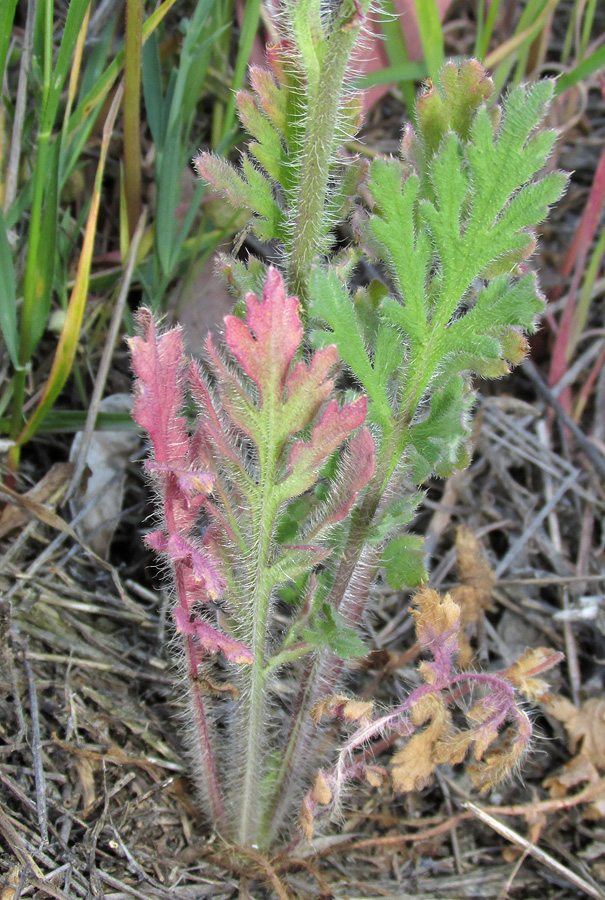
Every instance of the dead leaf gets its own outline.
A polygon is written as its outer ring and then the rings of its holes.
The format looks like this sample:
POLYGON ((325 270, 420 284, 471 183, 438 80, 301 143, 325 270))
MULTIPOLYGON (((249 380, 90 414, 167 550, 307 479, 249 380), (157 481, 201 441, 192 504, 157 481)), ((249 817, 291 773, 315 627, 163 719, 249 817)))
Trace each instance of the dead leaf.
POLYGON ((554 651, 549 648, 540 647, 533 649, 529 649, 513 664, 503 674, 515 687, 530 699, 545 702, 551 699, 550 686, 546 681, 535 676, 550 669, 564 659, 564 654, 554 651))
POLYGON ((316 802, 322 805, 328 805, 332 799, 332 792, 322 772, 318 770, 311 793, 312 799, 316 802))
POLYGON ((78 756, 75 760, 75 765, 82 789, 82 804, 83 810, 82 815, 85 817, 96 801, 96 797, 93 768, 90 760, 78 756))
MULTIPOLYGON (((86 541, 94 552, 106 560, 122 507, 127 464, 130 458, 140 445, 140 437, 136 432, 116 431, 93 432, 86 456, 86 462, 90 475, 83 483, 83 487, 70 502, 72 515, 86 510, 75 525, 76 530, 82 540, 86 541)), ((121 393, 107 396, 99 403, 99 412, 130 412, 133 400, 129 394, 121 393)), ((83 438, 83 431, 74 436, 69 458, 74 461, 78 458, 83 438)))
POLYGON ((429 694, 413 705, 410 718, 416 727, 430 719, 430 724, 422 731, 413 735, 402 749, 391 758, 393 787, 396 792, 407 792, 424 788, 430 782, 436 763, 434 750, 440 738, 449 732, 451 725, 451 717, 442 699, 434 694, 429 694))
POLYGON ((58 505, 65 492, 74 469, 73 463, 55 463, 38 483, 25 493, 16 496, 8 494, 19 505, 7 504, 0 515, 0 540, 12 531, 23 526, 32 516, 42 517, 38 514, 41 505, 49 512, 58 505))
MULTIPOLYGON (((467 626, 478 622, 491 605, 491 596, 496 578, 484 555, 477 539, 471 530, 465 526, 460 526, 456 533, 455 549, 460 582, 451 592, 451 596, 460 607, 461 613, 460 617, 461 625, 467 626)), ((459 655, 458 659, 460 666, 465 667, 472 663, 473 654, 467 635, 461 630, 459 637, 459 655)))
POLYGON ((564 698, 556 697, 547 707, 548 711, 556 718, 564 724, 569 736, 571 752, 575 752, 579 743, 581 743, 579 754, 587 759, 599 770, 605 770, 605 699, 593 698, 586 701, 580 709, 564 698))
POLYGON ((321 699, 315 703, 310 712, 311 718, 316 726, 323 716, 330 716, 343 719, 347 721, 356 721, 362 718, 371 716, 373 709, 373 702, 369 701, 358 701, 339 694, 321 699))
POLYGON ((314 831, 313 820, 313 814, 309 804, 309 799, 307 795, 303 802, 299 816, 299 824, 307 843, 311 843, 314 831))

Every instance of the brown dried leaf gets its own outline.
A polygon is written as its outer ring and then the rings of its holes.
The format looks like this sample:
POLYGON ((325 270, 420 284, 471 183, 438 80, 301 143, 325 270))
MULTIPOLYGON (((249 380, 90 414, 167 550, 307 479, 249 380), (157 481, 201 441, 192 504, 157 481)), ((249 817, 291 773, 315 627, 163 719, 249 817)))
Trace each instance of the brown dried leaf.
POLYGON ((351 699, 343 695, 336 694, 322 699, 315 703, 310 712, 311 718, 316 726, 323 716, 330 716, 340 718, 349 721, 356 721, 364 717, 370 717, 373 710, 373 702, 369 701, 360 701, 351 699))
POLYGON ((539 647, 534 649, 529 649, 513 664, 503 674, 513 685, 530 699, 546 702, 550 699, 549 684, 544 680, 535 676, 548 670, 561 661, 564 657, 562 653, 553 651, 549 648, 539 647))
POLYGON ((434 694, 428 694, 411 708, 411 722, 417 726, 430 719, 430 724, 422 731, 412 736, 403 748, 392 757, 392 779, 395 792, 408 792, 414 790, 421 790, 429 782, 437 762, 434 756, 435 747, 440 738, 449 731, 451 724, 451 717, 442 699, 434 694))
POLYGON ((299 816, 299 824, 307 843, 311 843, 314 831, 313 820, 313 814, 309 804, 309 799, 307 795, 303 802, 299 816))
POLYGON ((467 753, 469 747, 476 735, 469 731, 463 731, 461 732, 456 732, 439 739, 433 751, 433 757, 436 764, 440 764, 446 762, 455 765, 463 761, 467 753))
POLYGON ((484 794, 496 784, 508 776, 522 758, 525 747, 517 738, 516 734, 509 734, 502 746, 492 751, 484 757, 481 763, 467 767, 467 771, 476 787, 484 794))
POLYGON ((0 539, 12 531, 23 526, 32 515, 36 515, 40 505, 47 504, 52 507, 57 505, 65 491, 74 470, 74 465, 70 463, 55 463, 38 483, 20 497, 21 501, 27 501, 37 505, 33 507, 29 507, 23 502, 18 506, 10 504, 5 506, 0 517, 0 539))
POLYGON ((236 700, 239 697, 240 693, 239 689, 229 682, 225 683, 216 682, 207 676, 198 676, 195 680, 202 693, 207 694, 211 694, 217 696, 224 693, 229 693, 232 700, 236 700))
POLYGON ((322 772, 318 770, 311 793, 311 796, 313 800, 321 805, 328 805, 332 799, 332 792, 322 772))
POLYGON ((414 596, 414 603, 420 608, 410 610, 415 620, 417 639, 424 647, 430 647, 436 635, 440 635, 457 630, 460 617, 460 608, 447 593, 442 599, 437 592, 430 588, 424 587, 414 596))
POLYGON ((579 710, 571 702, 557 696, 549 703, 548 710, 553 716, 563 722, 568 733, 570 742, 570 748, 574 753, 580 740, 581 742, 579 754, 587 759, 600 770, 605 769, 605 699, 594 698, 587 700, 579 710))
POLYGON ((452 596, 461 608, 461 622, 465 625, 478 621, 483 611, 489 607, 491 602, 491 594, 496 581, 495 576, 481 549, 480 545, 472 531, 462 524, 457 530, 455 547, 458 570, 461 584, 452 591, 452 596))
POLYGON ((365 769, 364 774, 367 781, 372 787, 380 787, 388 777, 388 773, 383 767, 375 766, 367 766, 365 769))

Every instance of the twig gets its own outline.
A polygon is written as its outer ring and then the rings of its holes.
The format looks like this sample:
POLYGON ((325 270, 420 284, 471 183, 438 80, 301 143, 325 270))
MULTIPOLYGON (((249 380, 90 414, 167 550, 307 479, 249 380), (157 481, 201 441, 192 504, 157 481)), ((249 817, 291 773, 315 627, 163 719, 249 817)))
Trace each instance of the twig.
POLYGON ((605 478, 605 457, 597 447, 583 432, 565 411, 544 382, 533 362, 526 358, 522 364, 523 369, 534 385, 538 393, 553 410, 557 417, 573 435, 587 455, 594 467, 601 476, 605 478))
POLYGON ((42 758, 38 702, 36 685, 34 675, 25 652, 24 665, 28 681, 32 730, 31 746, 33 758, 36 795, 37 814, 41 840, 40 847, 48 845, 48 817, 46 801, 46 782, 42 758))
POLYGON ((495 570, 495 574, 497 578, 506 571, 510 564, 526 545, 529 539, 548 515, 574 483, 580 475, 579 471, 575 470, 568 475, 548 502, 543 506, 538 515, 534 518, 530 524, 511 546, 495 570))
POLYGON ((596 900, 605 900, 605 894, 596 887, 586 881, 570 869, 562 864, 549 854, 539 848, 479 807, 468 801, 462 805, 480 820, 491 827, 495 832, 516 845, 546 867, 550 869, 582 891, 596 900))
POLYGON ((31 855, 28 850, 23 840, 16 830, 0 803, 0 830, 7 844, 14 855, 23 865, 29 864, 35 875, 39 878, 43 878, 43 874, 31 855))
POLYGON ((26 863, 21 874, 12 896, 12 900, 20 900, 23 889, 26 885, 27 881, 30 871, 30 864, 26 863))
POLYGON ((144 208, 139 219, 127 255, 125 268, 118 298, 114 308, 89 407, 82 439, 73 474, 65 497, 66 501, 72 496, 78 485, 84 469, 97 416, 99 405, 102 398, 117 338, 118 332, 136 263, 140 244, 144 232, 146 221, 146 212, 144 208))

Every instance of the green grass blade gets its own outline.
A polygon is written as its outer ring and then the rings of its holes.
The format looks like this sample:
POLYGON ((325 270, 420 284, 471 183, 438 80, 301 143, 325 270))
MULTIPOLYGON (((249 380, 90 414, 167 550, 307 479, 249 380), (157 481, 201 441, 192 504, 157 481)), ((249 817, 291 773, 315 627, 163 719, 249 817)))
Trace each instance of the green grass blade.
POLYGON ((58 138, 51 149, 50 162, 47 176, 48 182, 40 230, 40 240, 36 257, 37 284, 36 301, 32 308, 30 357, 39 342, 46 327, 51 303, 56 261, 56 245, 58 222, 58 186, 60 151, 58 138))
POLYGON ((3 82, 6 60, 12 33, 12 29, 17 0, 0 0, 0 85, 3 82))
POLYGON ((14 271, 11 251, 7 236, 3 218, 0 211, 0 328, 12 363, 15 369, 19 367, 18 352, 18 330, 16 308, 16 291, 14 271))
POLYGON ((232 89, 227 108, 223 125, 223 138, 217 152, 223 152, 223 143, 227 140, 235 122, 236 102, 235 93, 242 87, 252 48, 254 39, 258 29, 261 7, 261 0, 250 0, 245 5, 245 10, 240 32, 239 45, 232 83, 232 89))
POLYGON ((399 84, 420 81, 426 78, 428 74, 428 69, 426 63, 422 61, 416 62, 406 62, 395 64, 367 74, 363 76, 355 81, 355 88, 363 90, 379 85, 398 83, 399 84))
POLYGON ((557 79, 555 94, 559 95, 579 82, 587 78, 605 66, 605 45, 602 45, 588 57, 571 70, 557 79))
POLYGON ((62 37, 45 107, 43 111, 42 128, 52 129, 54 123, 64 84, 74 56, 74 51, 82 23, 90 0, 71 0, 63 28, 62 37))
MULTIPOLYGON (((116 55, 114 59, 96 83, 79 103, 71 118, 70 125, 70 136, 81 125, 84 120, 92 116, 94 123, 94 111, 99 111, 102 103, 108 94, 123 69, 125 56, 125 51, 123 47, 116 55)), ((155 10, 143 24, 142 35, 143 45, 156 29, 177 0, 165 0, 162 4, 155 10)))
POLYGON ((488 51, 500 5, 501 0, 494 0, 490 5, 484 27, 478 29, 475 54, 480 61, 484 60, 488 51))
MULTIPOLYGON (((50 409, 41 421, 37 430, 36 434, 53 434, 68 433, 72 434, 83 430, 86 424, 87 410, 72 410, 50 409)), ((99 412, 95 421, 95 431, 137 431, 138 427, 129 413, 119 413, 99 412)), ((10 429, 10 419, 3 416, 0 420, 0 434, 7 434, 10 429)))
POLYGON ((434 81, 438 80, 439 73, 444 63, 444 49, 443 34, 437 6, 435 0, 416 0, 415 5, 421 42, 424 56, 430 77, 434 81))
POLYGON ((155 146, 156 153, 162 150, 164 145, 165 131, 163 113, 164 99, 163 95, 161 65, 157 35, 154 33, 142 48, 142 75, 143 95, 147 120, 155 146))
POLYGON ((122 95, 121 86, 114 98, 104 126, 99 161, 96 174, 92 198, 75 282, 66 315, 65 321, 53 362, 42 396, 33 414, 17 438, 17 445, 22 445, 35 434, 41 422, 59 395, 71 371, 78 343, 81 324, 88 292, 89 278, 101 196, 102 181, 109 144, 122 95))

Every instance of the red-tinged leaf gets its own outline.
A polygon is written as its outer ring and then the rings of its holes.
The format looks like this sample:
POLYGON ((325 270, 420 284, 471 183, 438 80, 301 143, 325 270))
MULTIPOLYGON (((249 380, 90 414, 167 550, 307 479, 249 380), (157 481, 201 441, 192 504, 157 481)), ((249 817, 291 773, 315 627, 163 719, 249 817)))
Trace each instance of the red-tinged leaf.
POLYGON ((336 490, 330 500, 330 513, 325 521, 326 525, 336 523, 344 519, 349 512, 359 492, 369 481, 374 473, 375 467, 375 445, 371 434, 365 426, 353 438, 349 443, 336 490))
POLYGON ((202 422, 194 436, 194 443, 199 442, 200 446, 200 451, 207 461, 214 458, 217 450, 223 460, 228 460, 239 468, 243 468, 242 462, 229 439, 221 422, 215 411, 212 399, 199 371, 197 364, 192 362, 189 372, 189 380, 191 395, 198 404, 202 415, 202 422))
POLYGON ((257 385, 262 403, 276 404, 282 400, 286 379, 290 366, 302 340, 303 332, 299 314, 299 303, 296 297, 286 298, 284 281, 278 271, 272 267, 268 270, 262 301, 251 293, 246 294, 247 312, 246 322, 233 316, 225 317, 225 342, 246 373, 257 385))
POLYGON ((280 131, 284 137, 288 134, 288 126, 285 99, 284 95, 275 81, 271 73, 256 66, 251 66, 249 72, 249 76, 252 87, 258 97, 261 106, 266 115, 280 131))
POLYGON ((199 618, 192 617, 183 609, 177 606, 174 611, 174 615, 177 631, 194 636, 203 650, 208 654, 212 655, 220 651, 229 662, 240 664, 251 664, 254 658, 251 650, 243 644, 217 631, 199 618))
POLYGON ((256 206, 251 189, 249 185, 230 164, 208 152, 205 152, 194 158, 193 163, 194 167, 198 173, 203 178, 235 207, 239 209, 244 208, 256 211, 256 206))
POLYGON ((170 330, 158 339, 150 310, 142 309, 139 314, 139 321, 144 331, 144 337, 136 336, 129 340, 132 357, 132 365, 136 378, 133 417, 137 423, 147 431, 152 442, 157 463, 180 467, 186 458, 189 444, 185 418, 179 415, 183 405, 184 395, 184 382, 187 363, 184 354, 180 329, 170 330))
POLYGON ((315 482, 318 468, 347 437, 364 422, 367 412, 367 398, 363 396, 339 409, 336 399, 331 400, 327 406, 318 423, 314 426, 310 443, 298 441, 293 445, 288 462, 287 473, 295 482, 297 492, 302 492, 315 482))
POLYGON ((201 470, 192 470, 170 466, 165 464, 159 463, 154 460, 148 460, 145 464, 146 468, 152 473, 172 474, 176 478, 178 486, 184 493, 192 495, 197 494, 202 494, 207 495, 212 492, 215 480, 215 476, 211 473, 201 470))
POLYGON ((284 405, 283 432, 293 434, 308 425, 314 418, 330 394, 334 383, 326 379, 330 369, 338 362, 338 352, 335 345, 331 345, 314 353, 309 367, 302 361, 298 362, 288 377, 286 382, 287 392, 287 399, 284 405))
POLYGON ((224 585, 220 576, 212 562, 206 555, 191 542, 179 534, 172 534, 169 538, 166 551, 172 561, 184 561, 190 566, 194 581, 203 582, 210 599, 217 599, 222 592, 224 585))
POLYGON ((144 538, 145 544, 157 552, 166 552, 168 547, 168 538, 164 532, 160 530, 155 531, 147 534, 144 538))

